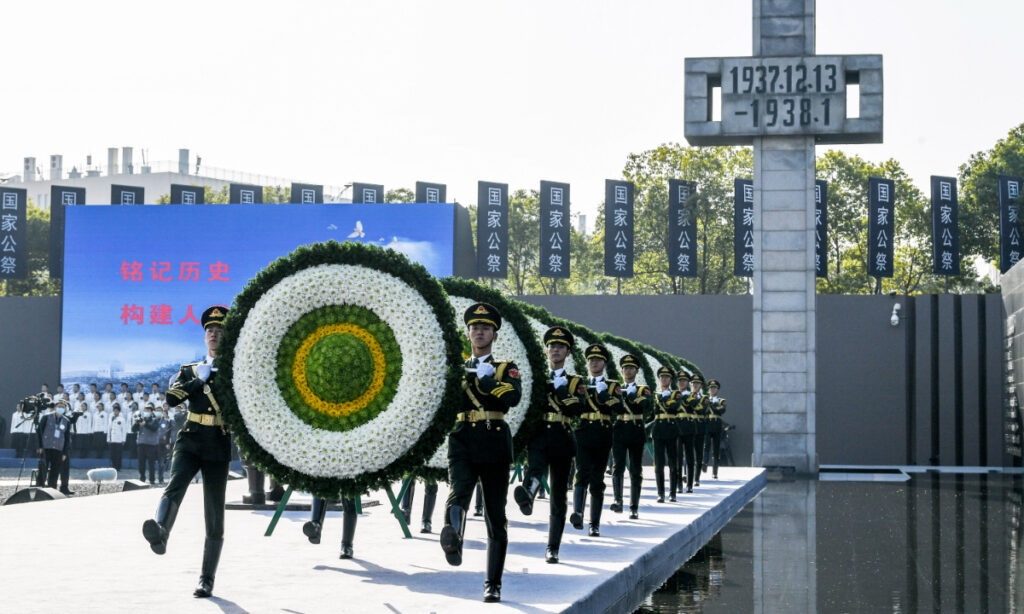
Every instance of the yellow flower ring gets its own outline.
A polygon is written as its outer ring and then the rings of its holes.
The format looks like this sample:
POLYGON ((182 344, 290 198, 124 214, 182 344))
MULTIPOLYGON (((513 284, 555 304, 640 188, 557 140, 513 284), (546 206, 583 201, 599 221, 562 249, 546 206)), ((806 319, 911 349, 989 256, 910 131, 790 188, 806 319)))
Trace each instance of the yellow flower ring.
POLYGON ((365 408, 380 392, 384 385, 386 370, 386 360, 382 347, 369 331, 357 325, 348 323, 342 323, 322 326, 318 328, 302 342, 296 354, 292 369, 292 375, 295 386, 304 401, 311 407, 331 417, 348 416, 365 408), (356 400, 337 403, 323 400, 310 388, 306 375, 306 360, 315 344, 329 335, 350 335, 362 341, 368 347, 372 360, 373 375, 369 386, 356 400))

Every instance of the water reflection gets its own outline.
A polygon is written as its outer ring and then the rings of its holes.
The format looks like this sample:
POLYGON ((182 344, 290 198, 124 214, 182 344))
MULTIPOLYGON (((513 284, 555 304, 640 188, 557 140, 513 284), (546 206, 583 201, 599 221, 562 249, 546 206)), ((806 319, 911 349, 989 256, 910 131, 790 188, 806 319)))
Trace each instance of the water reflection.
POLYGON ((1024 526, 1024 482, 1021 477, 998 474, 933 474, 915 474, 906 482, 825 481, 801 480, 768 483, 766 490, 644 602, 638 612, 645 614, 737 612, 983 612, 1024 612, 1024 560, 1021 555, 1024 526))

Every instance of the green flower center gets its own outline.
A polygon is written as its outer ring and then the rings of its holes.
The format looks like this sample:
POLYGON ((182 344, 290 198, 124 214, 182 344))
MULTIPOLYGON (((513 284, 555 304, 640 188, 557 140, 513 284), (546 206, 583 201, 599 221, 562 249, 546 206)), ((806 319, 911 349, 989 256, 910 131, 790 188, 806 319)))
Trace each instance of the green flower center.
POLYGON ((373 365, 369 347, 361 340, 348 334, 332 334, 320 340, 314 345, 305 361, 306 377, 311 390, 323 400, 334 403, 350 401, 358 397, 369 387, 373 374, 373 365))

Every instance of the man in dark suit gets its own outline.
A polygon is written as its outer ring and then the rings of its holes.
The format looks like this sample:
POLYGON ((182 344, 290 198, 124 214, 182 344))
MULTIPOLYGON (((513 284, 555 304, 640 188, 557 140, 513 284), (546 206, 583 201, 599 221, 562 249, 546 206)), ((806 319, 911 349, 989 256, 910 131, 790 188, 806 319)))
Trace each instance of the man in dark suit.
POLYGON ((473 357, 467 362, 467 376, 463 383, 462 411, 458 414, 456 426, 448 438, 449 480, 452 489, 446 504, 445 525, 439 537, 448 563, 455 566, 461 564, 466 515, 477 481, 481 483, 484 497, 485 519, 488 534, 487 567, 484 595, 484 602, 500 602, 501 580, 508 540, 505 507, 507 499, 510 466, 513 461, 512 434, 504 418, 505 413, 519 402, 521 397, 521 383, 517 366, 512 361, 496 361, 490 353, 502 322, 501 315, 495 307, 485 303, 475 303, 466 310, 464 317, 473 357))
POLYGON ((207 357, 201 362, 182 365, 167 393, 168 404, 173 407, 188 399, 189 411, 185 425, 178 434, 174 444, 170 480, 160 501, 155 519, 145 521, 142 532, 155 553, 163 554, 181 501, 189 484, 197 472, 202 471, 206 530, 203 561, 199 584, 193 594, 197 597, 209 597, 212 593, 215 575, 223 543, 223 534, 226 484, 231 452, 231 443, 214 394, 214 386, 218 385, 213 364, 228 309, 221 306, 212 306, 202 313, 201 322, 204 329, 207 357))

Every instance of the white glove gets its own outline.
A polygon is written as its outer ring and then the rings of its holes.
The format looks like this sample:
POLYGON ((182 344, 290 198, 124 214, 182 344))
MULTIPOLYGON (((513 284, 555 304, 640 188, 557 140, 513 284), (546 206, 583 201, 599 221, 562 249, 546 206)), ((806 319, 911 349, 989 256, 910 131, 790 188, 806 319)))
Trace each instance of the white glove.
POLYGON ((196 371, 199 378, 202 382, 207 382, 211 374, 211 365, 205 363, 201 363, 196 367, 196 371))
POLYGON ((606 391, 609 388, 603 379, 597 382, 595 386, 596 392, 599 393, 606 391))
POLYGON ((553 385, 556 389, 561 387, 566 386, 568 381, 564 375, 562 376, 558 376, 553 379, 553 385))
POLYGON ((672 391, 668 390, 662 390, 660 394, 661 398, 665 399, 669 397, 672 391))
POLYGON ((627 394, 635 394, 637 391, 637 387, 635 383, 630 383, 626 390, 627 394))
POLYGON ((478 378, 482 378, 494 374, 495 370, 492 364, 484 362, 479 364, 476 368, 476 374, 478 378))
POLYGON ((714 402, 718 402, 718 397, 717 395, 713 397, 711 397, 711 401, 714 402))

